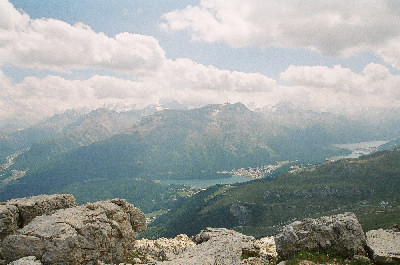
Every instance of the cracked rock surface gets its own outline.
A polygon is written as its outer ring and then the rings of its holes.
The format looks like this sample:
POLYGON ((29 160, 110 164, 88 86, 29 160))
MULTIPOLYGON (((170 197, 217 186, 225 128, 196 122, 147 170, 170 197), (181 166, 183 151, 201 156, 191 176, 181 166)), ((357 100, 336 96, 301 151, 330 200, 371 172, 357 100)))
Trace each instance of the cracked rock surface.
POLYGON ((16 207, 12 205, 0 205, 0 240, 3 240, 4 238, 18 230, 18 218, 19 216, 17 207, 16 207))
POLYGON ((257 258, 259 262, 258 264, 269 264, 269 261, 275 258, 273 251, 268 251, 266 250, 269 245, 271 240, 267 239, 261 240, 255 240, 254 237, 244 235, 235 231, 222 228, 206 228, 193 238, 193 240, 196 245, 188 247, 169 261, 158 262, 157 264, 166 264, 170 265, 185 264, 202 264, 206 265, 208 264, 233 265, 246 263, 246 259, 242 259, 245 257, 250 257, 257 258))
POLYGON ((143 232, 146 228, 145 216, 139 209, 121 199, 113 199, 60 210, 50 215, 39 216, 14 234, 6 237, 2 243, 2 255, 5 260, 12 261, 28 256, 34 256, 44 264, 95 264, 98 260, 108 263, 119 263, 128 257, 133 248, 134 242, 138 232, 143 232))
POLYGON ((372 230, 366 233, 367 241, 367 247, 373 259, 376 264, 388 264, 396 262, 400 262, 400 233, 393 231, 388 231, 381 229, 377 230, 372 230))
POLYGON ((332 216, 327 216, 316 219, 306 219, 294 222, 280 229, 280 233, 275 238, 276 246, 278 254, 281 258, 292 258, 297 252, 307 250, 333 250, 338 254, 344 257, 352 257, 355 255, 365 255, 366 240, 363 230, 356 217, 353 213, 346 213, 332 216))
POLYGON ((23 198, 13 199, 6 202, 6 205, 13 205, 18 208, 19 216, 19 224, 21 228, 26 225, 30 222, 37 216, 45 215, 49 215, 60 209, 64 209, 77 206, 75 198, 70 194, 56 194, 52 195, 41 195, 23 198))
POLYGON ((181 234, 173 238, 161 238, 154 240, 145 239, 141 239, 136 241, 134 247, 134 253, 140 257, 137 263, 153 263, 158 260, 171 260, 184 251, 196 245, 186 234, 181 234))
POLYGON ((16 232, 18 229, 23 227, 33 220, 36 216, 47 215, 51 214, 58 210, 77 206, 75 199, 71 194, 56 194, 54 195, 41 195, 24 198, 13 199, 0 204, 0 240, 3 240, 7 236, 16 232))

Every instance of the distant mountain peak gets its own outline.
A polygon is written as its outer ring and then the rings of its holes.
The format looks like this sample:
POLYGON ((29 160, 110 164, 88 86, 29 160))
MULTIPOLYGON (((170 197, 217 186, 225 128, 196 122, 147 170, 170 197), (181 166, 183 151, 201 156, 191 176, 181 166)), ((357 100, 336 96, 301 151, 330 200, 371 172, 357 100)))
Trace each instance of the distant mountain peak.
POLYGON ((118 113, 116 111, 105 108, 99 108, 94 110, 93 110, 86 115, 82 116, 82 117, 86 118, 95 117, 103 115, 109 115, 114 113, 118 113))
POLYGON ((302 115, 314 114, 318 114, 321 112, 316 112, 312 110, 303 108, 298 106, 287 100, 284 100, 279 102, 274 105, 266 106, 265 107, 256 109, 255 112, 261 113, 269 115, 295 115, 293 114, 302 115))
POLYGON ((225 108, 231 109, 242 110, 250 110, 242 103, 239 102, 235 103, 224 103, 223 106, 225 108))
POLYGON ((272 105, 272 110, 275 112, 292 112, 298 110, 298 109, 292 102, 285 100, 286 101, 281 101, 276 104, 273 107, 272 105))
POLYGON ((204 111, 205 111, 210 115, 214 116, 218 114, 223 115, 228 113, 235 114, 242 114, 248 112, 253 112, 247 108, 244 104, 240 103, 225 103, 223 104, 213 104, 207 105, 201 108, 198 109, 204 111))
POLYGON ((159 105, 157 106, 163 109, 171 109, 182 110, 186 110, 187 108, 185 105, 174 99, 168 98, 163 98, 159 100, 159 105))

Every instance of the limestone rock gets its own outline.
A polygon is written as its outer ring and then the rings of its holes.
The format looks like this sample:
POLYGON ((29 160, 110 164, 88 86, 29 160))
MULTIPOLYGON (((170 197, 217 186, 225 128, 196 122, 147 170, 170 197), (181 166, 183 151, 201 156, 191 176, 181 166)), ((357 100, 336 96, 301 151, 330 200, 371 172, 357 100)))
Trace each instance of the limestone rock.
POLYGON ((222 264, 220 265, 227 264, 233 265, 243 263, 242 258, 258 258, 260 262, 259 264, 268 264, 267 257, 264 256, 263 248, 266 242, 255 240, 252 236, 247 236, 237 232, 223 228, 206 228, 193 238, 193 240, 197 245, 187 248, 180 254, 170 261, 159 262, 159 264, 167 264, 171 265, 180 264, 222 264))
POLYGON ((261 258, 262 262, 266 260, 272 262, 276 261, 278 257, 277 251, 276 250, 276 246, 274 237, 266 237, 255 241, 255 248, 258 249, 258 254, 257 256, 261 258))
POLYGON ((292 258, 297 252, 305 250, 333 250, 338 254, 344 257, 352 257, 355 255, 365 255, 365 249, 366 241, 364 233, 356 217, 353 213, 346 213, 333 216, 322 217, 317 219, 305 219, 302 221, 297 221, 280 229, 280 233, 275 237, 275 241, 278 254, 282 258, 292 258))
POLYGON ((277 262, 278 257, 275 244, 274 237, 266 237, 255 241, 253 247, 254 245, 254 249, 252 253, 246 253, 246 250, 242 251, 242 259, 241 264, 261 265, 272 264, 276 264, 277 262))
POLYGON ((53 195, 41 195, 24 198, 13 199, 6 202, 5 205, 12 205, 18 208, 19 218, 19 226, 20 228, 24 226, 33 220, 37 216, 45 215, 49 215, 60 209, 64 209, 77 206, 75 199, 72 194, 55 194, 53 195))
POLYGON ((146 230, 145 215, 132 205, 121 199, 113 199, 60 210, 49 216, 45 215, 37 217, 23 228, 18 230, 16 234, 7 236, 2 243, 2 250, 3 258, 9 261, 13 261, 26 256, 35 256, 44 264, 96 264, 97 260, 107 263, 120 263, 128 257, 133 249, 133 244, 138 232, 146 230))
POLYGON ((387 231, 381 229, 377 230, 373 230, 366 233, 367 241, 367 248, 369 251, 371 256, 376 264, 389 264, 394 261, 400 262, 400 233, 393 231, 387 231))
POLYGON ((177 255, 182 253, 185 250, 196 245, 186 234, 182 234, 172 238, 160 238, 156 240, 141 239, 136 241, 134 247, 134 252, 136 257, 133 257, 132 260, 135 263, 147 263, 153 260, 165 261, 174 259, 177 255))
POLYGON ((24 198, 13 199, 0 204, 0 240, 3 240, 7 236, 14 233, 34 219, 36 216, 47 215, 51 214, 58 210, 77 206, 75 199, 71 194, 57 194, 55 195, 41 195, 24 198))
POLYGON ((18 220, 19 216, 17 207, 12 205, 0 205, 0 241, 1 241, 7 236, 14 233, 18 230, 18 220))
MULTIPOLYGON (((223 265, 234 264, 240 264, 240 260, 242 252, 241 244, 242 239, 246 240, 243 235, 234 231, 222 228, 207 228, 197 235, 193 239, 198 245, 179 255, 178 258, 171 261, 161 263, 164 264, 184 264, 193 265, 202 264, 206 265, 211 264, 219 264, 223 265)), ((252 240, 249 236, 247 241, 252 240)))
POLYGON ((7 265, 42 265, 42 264, 38 259, 37 261, 35 256, 28 256, 12 262, 7 265))

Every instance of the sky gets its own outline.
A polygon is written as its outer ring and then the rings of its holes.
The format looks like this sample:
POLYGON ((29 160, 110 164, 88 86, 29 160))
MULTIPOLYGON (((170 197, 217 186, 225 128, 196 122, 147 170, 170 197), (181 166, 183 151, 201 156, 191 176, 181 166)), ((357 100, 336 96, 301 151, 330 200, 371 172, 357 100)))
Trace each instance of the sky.
POLYGON ((289 101, 302 108, 350 115, 376 108, 400 108, 400 0, 268 0, 187 0, 72 0, 68 1, 44 0, 0 0, 0 127, 9 124, 28 124, 70 109, 93 109, 105 107, 120 111, 158 104, 161 99, 175 99, 191 108, 213 103, 242 102, 252 109, 270 106, 282 101, 289 101))

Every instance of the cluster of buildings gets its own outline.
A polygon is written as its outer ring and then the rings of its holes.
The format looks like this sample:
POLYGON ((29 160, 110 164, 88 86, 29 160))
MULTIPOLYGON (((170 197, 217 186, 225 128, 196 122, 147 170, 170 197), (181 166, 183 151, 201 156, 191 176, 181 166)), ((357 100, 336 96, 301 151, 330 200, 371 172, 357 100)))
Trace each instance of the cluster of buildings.
POLYGON ((223 172, 223 173, 227 173, 232 175, 233 176, 241 176, 256 179, 264 178, 264 177, 269 175, 274 171, 283 165, 284 165, 290 162, 288 161, 280 161, 282 162, 278 162, 274 165, 265 165, 260 167, 252 168, 245 168, 235 169, 231 171, 227 172, 223 172))

